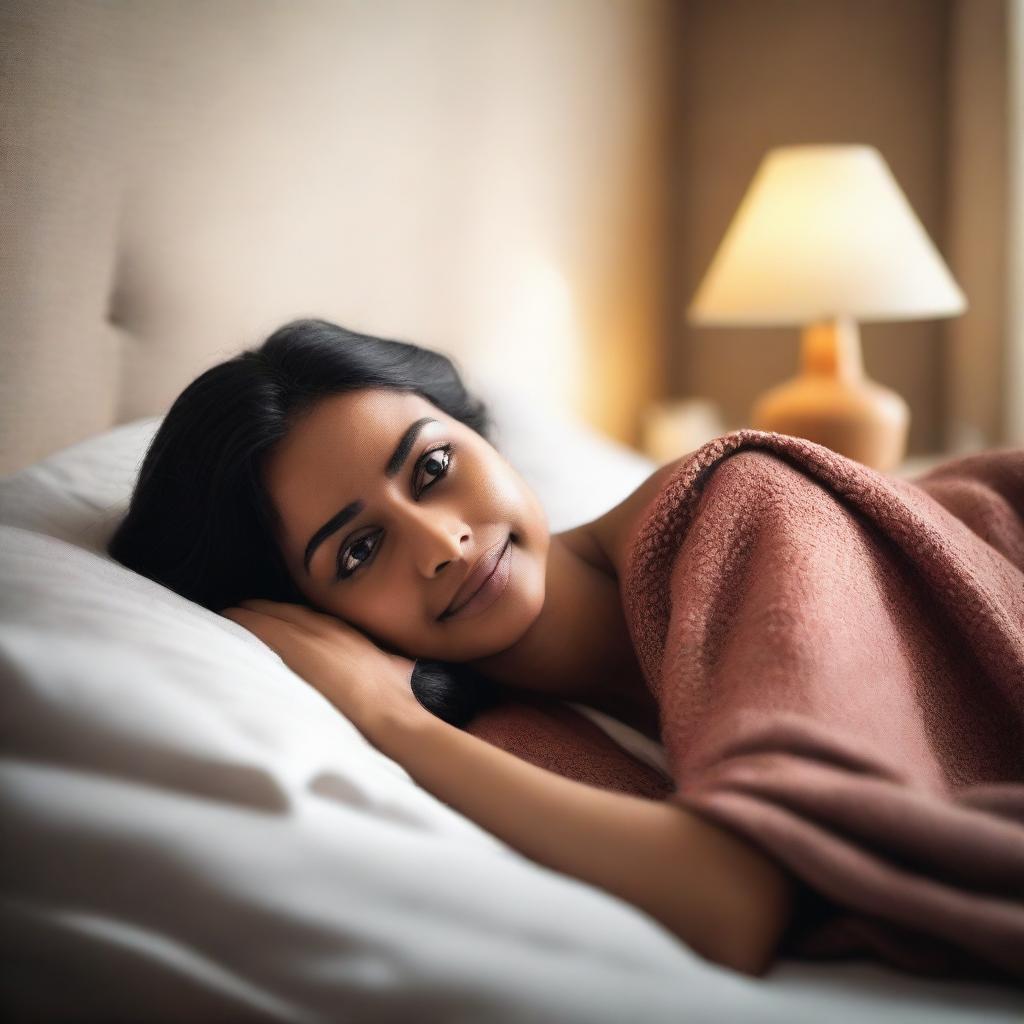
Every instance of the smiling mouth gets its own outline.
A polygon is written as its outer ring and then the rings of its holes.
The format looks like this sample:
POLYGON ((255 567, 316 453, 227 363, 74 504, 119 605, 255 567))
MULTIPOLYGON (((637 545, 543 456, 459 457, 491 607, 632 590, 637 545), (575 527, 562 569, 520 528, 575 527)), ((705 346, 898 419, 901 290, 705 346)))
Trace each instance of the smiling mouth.
POLYGON ((515 537, 509 533, 493 565, 488 573, 474 589, 472 593, 466 595, 456 604, 451 605, 438 617, 438 621, 444 621, 458 614, 464 608, 475 600, 478 595, 486 588, 502 565, 505 554, 511 546, 515 537))

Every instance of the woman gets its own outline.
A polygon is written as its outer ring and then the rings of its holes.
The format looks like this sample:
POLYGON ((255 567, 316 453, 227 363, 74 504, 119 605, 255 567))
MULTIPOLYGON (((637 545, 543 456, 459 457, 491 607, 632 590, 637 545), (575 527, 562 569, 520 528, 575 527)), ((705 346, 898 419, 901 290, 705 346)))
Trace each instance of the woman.
POLYGON ((702 956, 750 974, 766 971, 791 912, 792 881, 755 847, 680 807, 607 792, 546 772, 459 729, 507 686, 586 702, 658 738, 656 709, 646 694, 623 616, 617 582, 627 558, 626 540, 674 465, 665 466, 607 515, 568 532, 551 535, 538 497, 488 441, 488 413, 467 391, 449 358, 414 345, 357 334, 321 320, 301 320, 280 327, 260 346, 202 373, 174 402, 147 452, 129 510, 108 547, 114 559, 251 630, 426 788, 532 859, 629 900, 659 920, 702 956))

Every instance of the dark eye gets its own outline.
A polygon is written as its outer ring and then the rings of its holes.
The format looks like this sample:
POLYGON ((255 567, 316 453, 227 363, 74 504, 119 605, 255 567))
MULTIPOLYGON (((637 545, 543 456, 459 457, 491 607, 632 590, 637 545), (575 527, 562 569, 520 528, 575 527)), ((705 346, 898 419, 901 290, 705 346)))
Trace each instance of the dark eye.
POLYGON ((431 482, 420 489, 419 494, 430 488, 434 482, 446 474, 450 463, 452 447, 449 443, 427 453, 425 457, 421 460, 418 467, 433 475, 431 482))
MULTIPOLYGON (((453 447, 450 443, 431 450, 421 457, 413 471, 414 489, 414 497, 418 499, 421 494, 433 487, 436 482, 447 474, 451 461, 453 447), (431 481, 416 491, 415 480, 420 469, 431 476, 431 481)), ((336 579, 341 580, 350 576, 373 557, 379 545, 377 541, 378 533, 365 534, 343 549, 339 555, 336 579)))
POLYGON ((370 546, 368 542, 376 536, 371 534, 360 538, 345 549, 339 557, 338 566, 338 578, 343 579, 352 574, 360 565, 364 564, 369 555, 376 549, 376 545, 370 546), (357 558, 356 564, 351 566, 350 562, 353 557, 357 558))

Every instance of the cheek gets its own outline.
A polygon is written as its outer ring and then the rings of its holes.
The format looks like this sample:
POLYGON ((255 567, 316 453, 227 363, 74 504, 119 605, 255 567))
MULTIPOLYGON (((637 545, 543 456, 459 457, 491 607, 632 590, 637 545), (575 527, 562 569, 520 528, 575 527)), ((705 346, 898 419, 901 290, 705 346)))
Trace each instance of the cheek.
POLYGON ((524 481, 518 479, 516 516, 520 521, 527 534, 525 539, 538 546, 543 546, 549 535, 549 525, 546 512, 537 495, 524 481))
POLYGON ((418 598, 408 589, 396 585, 391 581, 382 579, 371 581, 360 587, 358 594, 345 595, 344 599, 335 598, 331 603, 330 613, 363 632, 385 641, 397 643, 406 638, 418 636, 425 627, 422 621, 422 610, 417 602, 418 598))
POLYGON ((520 522, 523 528, 527 528, 535 522, 539 513, 543 515, 536 497, 520 476, 509 466, 503 464, 492 468, 486 477, 486 484, 482 489, 485 506, 486 518, 496 521, 520 522))

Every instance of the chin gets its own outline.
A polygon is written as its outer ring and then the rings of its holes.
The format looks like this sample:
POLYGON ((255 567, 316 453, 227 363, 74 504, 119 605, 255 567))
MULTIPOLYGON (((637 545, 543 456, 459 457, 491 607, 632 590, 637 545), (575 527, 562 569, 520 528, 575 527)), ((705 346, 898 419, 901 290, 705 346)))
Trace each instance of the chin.
POLYGON ((515 645, 528 632, 540 615, 545 602, 545 575, 535 558, 523 557, 521 549, 517 547, 516 554, 520 556, 510 587, 496 602, 479 614, 463 620, 455 619, 437 625, 447 633, 446 653, 432 656, 438 660, 463 661, 484 658, 502 652, 515 645))

